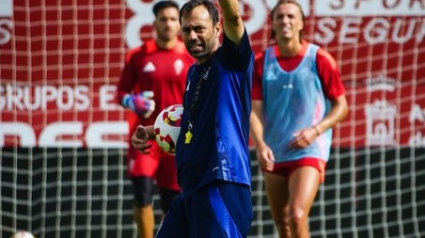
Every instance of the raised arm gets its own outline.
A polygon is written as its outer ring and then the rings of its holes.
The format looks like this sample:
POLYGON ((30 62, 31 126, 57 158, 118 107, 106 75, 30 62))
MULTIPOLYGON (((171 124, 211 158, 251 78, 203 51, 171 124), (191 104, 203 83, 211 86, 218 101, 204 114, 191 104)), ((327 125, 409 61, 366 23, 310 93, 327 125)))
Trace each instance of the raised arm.
POLYGON ((241 14, 240 13, 239 5, 238 0, 218 0, 219 3, 221 7, 223 14, 223 18, 224 30, 229 39, 238 44, 240 43, 245 29, 241 14))

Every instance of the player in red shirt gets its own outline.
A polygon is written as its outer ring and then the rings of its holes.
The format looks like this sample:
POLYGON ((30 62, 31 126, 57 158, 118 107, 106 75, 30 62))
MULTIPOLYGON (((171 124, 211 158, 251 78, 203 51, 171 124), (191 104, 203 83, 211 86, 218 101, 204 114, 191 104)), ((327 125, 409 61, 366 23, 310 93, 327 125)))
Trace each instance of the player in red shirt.
MULTIPOLYGON (((154 27, 156 31, 156 39, 145 42, 142 46, 131 50, 128 54, 117 89, 117 100, 123 107, 131 109, 128 114, 129 132, 130 137, 139 124, 147 125, 153 123, 161 110, 173 104, 182 104, 188 68, 194 63, 194 59, 189 55, 184 45, 177 37, 180 31, 179 14, 179 7, 174 1, 160 1, 154 5, 153 11, 155 15, 154 27)), ((173 198, 180 193, 180 188, 177 182, 177 177, 175 157, 161 150, 157 144, 153 141, 153 147, 150 154, 143 154, 130 145, 128 150, 127 169, 133 184, 135 200, 134 217, 139 229, 141 238, 154 238, 154 224, 153 201, 154 183, 158 186, 161 199, 161 209, 165 215, 173 198)))
POLYGON ((256 57, 253 85, 252 98, 251 131, 257 150, 257 156, 264 174, 268 201, 270 206, 272 215, 280 237, 291 237, 306 238, 310 237, 308 216, 325 173, 325 165, 329 158, 332 136, 332 127, 344 119, 348 111, 344 87, 342 83, 340 73, 335 61, 327 52, 315 45, 307 42, 302 39, 304 24, 304 15, 300 4, 294 0, 280 0, 272 11, 272 28, 275 34, 276 45, 271 46, 256 57))

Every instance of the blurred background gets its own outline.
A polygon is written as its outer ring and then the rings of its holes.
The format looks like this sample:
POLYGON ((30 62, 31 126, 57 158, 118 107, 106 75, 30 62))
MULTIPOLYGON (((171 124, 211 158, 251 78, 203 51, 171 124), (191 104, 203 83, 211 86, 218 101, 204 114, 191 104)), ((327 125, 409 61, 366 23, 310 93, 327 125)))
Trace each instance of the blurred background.
MULTIPOLYGON (((132 220, 132 189, 126 175, 125 161, 128 131, 125 112, 114 101, 116 86, 126 53, 154 36, 152 7, 156 0, 33 0, 29 1, 1 0, 0 5, 0 222, 0 237, 8 237, 17 230, 27 230, 39 238, 136 237, 136 227, 132 220)), ((307 16, 305 38, 328 50, 339 64, 346 89, 350 112, 346 120, 335 128, 332 152, 325 181, 315 202, 310 222, 312 237, 425 237, 425 2, 418 0, 347 0, 299 0, 307 16)), ((278 0, 243 0, 240 5, 254 51, 259 52, 270 44, 269 11, 278 0)), ((253 176, 253 200, 255 216, 250 237, 276 237, 265 196, 262 177, 252 150, 253 176)), ((187 1, 178 0, 179 6, 187 1)), ((159 219, 160 209, 155 211, 159 219)))

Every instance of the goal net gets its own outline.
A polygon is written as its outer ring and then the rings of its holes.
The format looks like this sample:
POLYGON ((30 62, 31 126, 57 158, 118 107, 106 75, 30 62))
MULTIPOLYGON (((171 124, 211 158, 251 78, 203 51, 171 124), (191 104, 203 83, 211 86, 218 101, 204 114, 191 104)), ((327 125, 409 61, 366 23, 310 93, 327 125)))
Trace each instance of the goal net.
MULTIPOLYGON (((132 218, 132 189, 126 175, 125 164, 128 132, 125 111, 114 103, 115 86, 122 68, 126 51, 155 36, 152 29, 152 6, 156 1, 125 0, 51 1, 24 1, 2 0, 0 4, 0 170, 0 237, 10 237, 16 230, 26 230, 41 238, 86 237, 137 237, 137 230, 132 218)), ((425 237, 425 106, 425 3, 421 1, 377 1, 299 0, 306 14, 305 37, 331 53, 339 64, 346 89, 350 112, 346 120, 335 128, 333 146, 325 182, 321 187, 311 213, 310 224, 312 237, 425 237)), ((269 11, 278 0, 242 0, 240 4, 254 51, 259 52, 269 45, 270 30, 269 11)), ((277 237, 265 195, 263 178, 252 150, 253 192, 254 219, 250 237, 277 237)), ((155 217, 160 220, 159 197, 155 196, 155 217)), ((180 5, 187 1, 179 0, 180 5)))

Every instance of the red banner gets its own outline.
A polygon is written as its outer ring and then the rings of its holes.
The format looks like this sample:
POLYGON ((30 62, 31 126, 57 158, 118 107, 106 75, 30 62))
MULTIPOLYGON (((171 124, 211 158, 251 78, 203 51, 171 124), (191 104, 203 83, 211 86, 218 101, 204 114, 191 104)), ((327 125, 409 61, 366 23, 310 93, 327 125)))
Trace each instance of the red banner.
MULTIPOLYGON (((21 1, 3 0, 0 4, 0 107, 1 113, 0 146, 40 146, 55 147, 60 146, 83 147, 126 147, 127 128, 125 111, 114 102, 115 88, 127 51, 154 36, 151 24, 153 20, 152 6, 156 1, 129 0, 125 1, 109 0, 93 0, 86 3, 41 1, 21 1)), ((307 18, 305 29, 306 38, 329 51, 338 62, 347 91, 350 113, 346 120, 334 129, 334 146, 425 146, 425 0, 398 1, 380 0, 375 1, 359 0, 354 1, 334 0, 323 0, 317 1, 301 0, 307 18)), ((270 32, 269 12, 277 0, 240 1, 246 25, 254 50, 258 53, 268 45, 270 32)), ((182 5, 185 0, 175 1, 182 5)))

